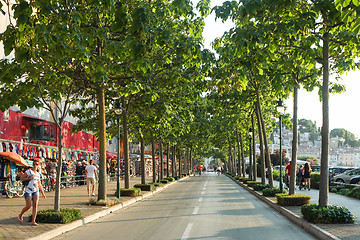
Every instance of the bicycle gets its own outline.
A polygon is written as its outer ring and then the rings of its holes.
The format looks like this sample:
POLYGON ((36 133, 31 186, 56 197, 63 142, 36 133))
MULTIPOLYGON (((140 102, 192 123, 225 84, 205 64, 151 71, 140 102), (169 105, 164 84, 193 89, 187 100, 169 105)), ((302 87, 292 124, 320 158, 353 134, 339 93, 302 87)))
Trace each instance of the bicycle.
POLYGON ((24 194, 24 187, 22 183, 22 181, 16 181, 18 180, 13 181, 12 182, 11 177, 8 177, 6 182, 5 185, 5 192, 8 198, 18 197, 22 197, 24 194))

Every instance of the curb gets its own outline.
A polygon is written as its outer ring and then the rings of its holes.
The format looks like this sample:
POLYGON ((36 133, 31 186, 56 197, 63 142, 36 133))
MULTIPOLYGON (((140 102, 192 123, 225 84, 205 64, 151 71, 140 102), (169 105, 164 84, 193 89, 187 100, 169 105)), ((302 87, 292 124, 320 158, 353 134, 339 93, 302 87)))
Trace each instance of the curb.
POLYGON ((263 196, 257 192, 251 189, 247 186, 241 182, 237 181, 233 178, 227 175, 225 175, 229 178, 246 190, 253 195, 274 209, 294 223, 302 228, 317 238, 321 240, 340 240, 340 238, 339 238, 311 223, 310 223, 301 217, 287 209, 281 206, 267 198, 263 196))
POLYGON ((58 236, 64 233, 91 222, 95 220, 103 217, 111 213, 133 204, 141 201, 157 193, 162 191, 172 185, 178 182, 189 178, 189 176, 180 179, 169 183, 164 186, 157 188, 155 191, 147 192, 144 195, 136 197, 108 208, 108 209, 103 210, 76 221, 57 227, 57 228, 41 234, 35 237, 29 238, 26 240, 45 240, 53 238, 58 236))

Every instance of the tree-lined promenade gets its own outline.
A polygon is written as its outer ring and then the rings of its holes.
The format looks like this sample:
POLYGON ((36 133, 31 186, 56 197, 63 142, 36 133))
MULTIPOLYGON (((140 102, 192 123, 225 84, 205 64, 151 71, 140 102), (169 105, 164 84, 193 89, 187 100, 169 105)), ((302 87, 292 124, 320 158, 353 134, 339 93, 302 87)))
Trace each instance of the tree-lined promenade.
MULTIPOLYGON (((260 175, 262 183, 266 182, 266 167, 268 171, 269 184, 273 187, 269 142, 268 138, 278 120, 271 119, 280 115, 274 109, 278 100, 294 94, 294 111, 291 123, 289 115, 282 116, 285 123, 294 129, 292 159, 297 159, 297 93, 300 86, 308 90, 318 89, 323 105, 321 172, 319 206, 328 206, 329 119, 328 106, 330 92, 343 92, 341 84, 329 80, 330 74, 338 75, 357 67, 355 60, 358 55, 358 22, 348 14, 357 9, 358 2, 324 0, 320 1, 229 1, 212 9, 219 20, 231 19, 236 25, 213 43, 217 55, 202 47, 204 19, 211 11, 208 0, 198 1, 195 7, 190 1, 175 0, 133 1, 54 1, 34 0, 29 2, 18 0, 14 4, 1 0, 4 14, 9 17, 10 23, 5 32, 0 35, 7 58, 0 61, 0 111, 17 104, 22 110, 33 107, 42 107, 49 110, 61 133, 63 121, 69 114, 79 119, 73 131, 86 130, 94 132, 100 141, 98 200, 106 200, 106 142, 108 138, 118 137, 118 116, 113 112, 117 99, 121 102, 121 137, 124 141, 125 188, 130 188, 129 179, 129 139, 140 144, 153 146, 153 166, 156 166, 155 143, 167 146, 167 154, 172 160, 173 176, 181 175, 182 171, 188 171, 201 157, 213 155, 225 163, 226 169, 245 178, 245 157, 250 156, 250 178, 257 179, 255 148, 256 141, 260 144, 260 175)), ((290 194, 295 194, 295 178, 296 164, 291 165, 290 194)), ((57 183, 54 210, 60 211, 60 185, 57 183)), ((160 146, 159 179, 171 174, 163 172, 162 151, 160 146)), ((62 152, 62 134, 58 134, 59 153, 62 152)), ((61 174, 61 157, 58 164, 58 179, 61 174)), ((141 151, 143 165, 145 152, 141 151)))

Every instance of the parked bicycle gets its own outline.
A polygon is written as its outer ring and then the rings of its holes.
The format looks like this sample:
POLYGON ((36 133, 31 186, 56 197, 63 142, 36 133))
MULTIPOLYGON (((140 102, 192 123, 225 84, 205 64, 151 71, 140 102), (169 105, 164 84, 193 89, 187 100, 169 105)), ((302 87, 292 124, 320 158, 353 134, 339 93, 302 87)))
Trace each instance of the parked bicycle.
POLYGON ((14 181, 10 178, 12 177, 8 177, 6 182, 5 185, 5 192, 8 198, 18 197, 22 197, 24 194, 24 187, 21 181, 17 181, 17 180, 14 181))

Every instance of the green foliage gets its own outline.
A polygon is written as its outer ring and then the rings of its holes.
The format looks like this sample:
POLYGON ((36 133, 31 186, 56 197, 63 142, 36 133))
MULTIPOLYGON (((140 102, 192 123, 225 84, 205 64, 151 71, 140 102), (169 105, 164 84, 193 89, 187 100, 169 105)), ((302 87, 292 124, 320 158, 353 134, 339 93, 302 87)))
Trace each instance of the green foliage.
POLYGON ((165 178, 163 179, 165 180, 169 180, 167 181, 171 182, 175 181, 175 178, 171 177, 167 177, 165 178))
MULTIPOLYGON (((133 197, 140 196, 141 194, 141 189, 139 188, 133 188, 127 189, 121 188, 120 191, 120 196, 128 196, 133 197)), ((117 192, 115 192, 115 195, 117 195, 117 192)))
POLYGON ((166 179, 162 179, 160 182, 164 184, 168 184, 169 182, 170 181, 166 179))
POLYGON ((307 161, 311 163, 311 165, 317 165, 319 164, 319 160, 315 157, 311 155, 300 155, 299 157, 298 155, 298 160, 300 160, 307 161))
POLYGON ((314 124, 311 120, 303 119, 299 119, 298 121, 299 129, 300 133, 306 133, 308 132, 313 133, 317 133, 317 127, 315 122, 314 124))
MULTIPOLYGON (((262 190, 263 196, 268 197, 275 197, 276 194, 281 193, 281 192, 279 188, 275 187, 276 188, 270 188, 264 189, 262 190)), ((286 193, 288 192, 284 189, 283 188, 283 193, 287 194, 286 193)))
POLYGON ((358 187, 356 187, 352 189, 350 189, 343 187, 344 188, 340 188, 337 192, 338 193, 342 195, 343 195, 356 198, 359 199, 360 199, 360 188, 358 187))
MULTIPOLYGON (((58 223, 65 224, 71 222, 75 220, 81 219, 82 215, 82 212, 78 209, 71 209, 65 208, 67 209, 62 209, 61 208, 59 212, 56 212, 52 209, 43 210, 38 212, 37 214, 36 221, 42 223, 58 223)), ((29 218, 29 221, 32 221, 32 214, 29 218)))
POLYGON ((254 190, 257 191, 261 191, 265 189, 270 188, 270 185, 268 184, 255 184, 253 187, 254 190))
POLYGON ((318 189, 319 189, 320 185, 320 173, 318 173, 312 172, 311 175, 310 184, 311 188, 318 189))
POLYGON ((355 218, 348 209, 344 207, 334 206, 330 205, 326 207, 320 207, 319 205, 313 204, 311 205, 305 205, 301 207, 301 212, 304 218, 308 221, 312 223, 319 224, 332 224, 341 223, 339 224, 348 223, 354 223, 355 218))
POLYGON ((261 184, 261 181, 247 181, 247 183, 246 184, 250 187, 252 187, 257 184, 261 184))
POLYGON ((89 204, 91 205, 106 206, 112 206, 117 204, 121 202, 120 201, 118 198, 111 198, 111 199, 109 198, 105 200, 101 199, 102 200, 97 200, 96 198, 92 198, 89 200, 89 204))
POLYGON ((156 187, 160 187, 164 184, 156 182, 154 183, 150 183, 148 184, 155 186, 156 187))
POLYGON ((276 194, 277 203, 282 206, 301 206, 306 204, 310 204, 311 197, 307 195, 303 194, 296 194, 292 195, 284 194, 276 194))
POLYGON ((280 181, 280 171, 279 171, 275 169, 273 169, 273 179, 277 181, 280 181))
POLYGON ((245 184, 249 181, 251 181, 251 179, 247 178, 239 178, 239 180, 245 184))
POLYGON ((138 188, 142 190, 140 191, 152 191, 156 188, 155 187, 153 184, 136 184, 135 183, 134 188, 138 188))
POLYGON ((360 140, 357 140, 354 134, 342 128, 337 128, 339 129, 335 129, 331 130, 330 135, 332 137, 337 137, 337 136, 345 139, 345 140, 344 144, 348 144, 352 147, 359 147, 360 145, 360 140))

